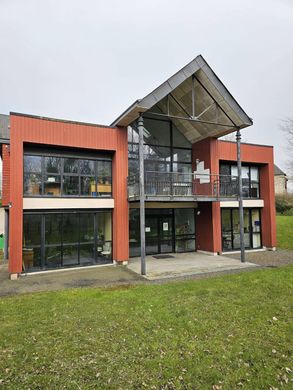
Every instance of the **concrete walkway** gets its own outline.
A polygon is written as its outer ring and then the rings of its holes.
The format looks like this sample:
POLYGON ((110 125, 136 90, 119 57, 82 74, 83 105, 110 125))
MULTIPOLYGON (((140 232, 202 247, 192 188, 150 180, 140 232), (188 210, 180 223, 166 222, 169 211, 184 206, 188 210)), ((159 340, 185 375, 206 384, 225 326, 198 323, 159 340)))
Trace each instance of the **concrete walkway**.
MULTIPOLYGON (((241 263, 239 260, 223 256, 215 256, 194 252, 190 253, 170 254, 173 257, 162 259, 157 259, 152 256, 146 256, 146 265, 147 273, 146 278, 149 280, 155 280, 169 278, 174 278, 194 275, 198 275, 219 272, 245 269, 253 267, 257 267, 257 265, 249 262, 241 263)), ((129 262, 128 268, 134 272, 140 275, 140 258, 131 258, 129 262)))
POLYGON ((16 281, 9 280, 9 276, 6 264, 0 266, 0 296, 5 296, 26 293, 61 290, 70 288, 83 287, 107 287, 120 286, 146 282, 144 278, 128 269, 124 266, 118 266, 112 265, 93 267, 85 267, 81 269, 67 269, 46 273, 30 274, 26 276, 20 276, 16 281))

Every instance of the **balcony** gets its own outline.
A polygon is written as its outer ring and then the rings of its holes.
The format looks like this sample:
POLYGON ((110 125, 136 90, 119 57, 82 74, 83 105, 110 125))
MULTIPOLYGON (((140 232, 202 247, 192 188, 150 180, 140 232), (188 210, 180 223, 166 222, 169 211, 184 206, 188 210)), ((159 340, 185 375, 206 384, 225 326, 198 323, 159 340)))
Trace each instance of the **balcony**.
MULTIPOLYGON (((238 196, 238 177, 227 175, 205 174, 166 172, 150 171, 146 171, 144 180, 145 188, 145 199, 148 201, 214 201, 235 200, 238 196)), ((138 201, 140 197, 139 194, 139 173, 128 177, 128 197, 129 201, 138 201)))

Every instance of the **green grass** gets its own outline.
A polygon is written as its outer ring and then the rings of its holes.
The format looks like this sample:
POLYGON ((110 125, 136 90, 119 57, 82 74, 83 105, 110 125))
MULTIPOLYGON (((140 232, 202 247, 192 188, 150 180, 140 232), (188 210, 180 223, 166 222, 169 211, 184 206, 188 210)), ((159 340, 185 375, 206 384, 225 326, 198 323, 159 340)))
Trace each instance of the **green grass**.
POLYGON ((280 215, 276 217, 277 221, 277 244, 278 248, 285 249, 289 249, 293 250, 293 216, 282 216, 280 215))
POLYGON ((293 267, 261 270, 197 281, 180 282, 161 285, 147 285, 116 289, 77 289, 58 292, 39 293, 0 299, 0 380, 4 389, 193 389, 251 389, 290 388, 290 357, 292 342, 292 301, 293 267))

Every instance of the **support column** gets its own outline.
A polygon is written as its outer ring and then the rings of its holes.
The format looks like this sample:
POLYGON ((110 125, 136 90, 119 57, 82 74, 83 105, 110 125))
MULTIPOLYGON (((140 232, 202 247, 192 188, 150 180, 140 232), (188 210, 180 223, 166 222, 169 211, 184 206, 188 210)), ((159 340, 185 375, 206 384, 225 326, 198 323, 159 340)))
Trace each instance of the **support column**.
POLYGON ((146 276, 146 270, 145 249, 145 199, 144 176, 144 155, 143 144, 144 142, 143 137, 144 123, 142 115, 140 115, 138 121, 139 143, 139 178, 140 200, 140 227, 141 249, 141 274, 146 276))
POLYGON ((241 262, 245 262, 245 254, 244 233, 244 225, 243 206, 243 202, 242 185, 241 164, 241 134, 239 129, 237 129, 236 137, 237 145, 237 157, 238 179, 238 186, 239 192, 238 196, 239 206, 239 211, 240 233, 240 237, 241 257, 241 262))

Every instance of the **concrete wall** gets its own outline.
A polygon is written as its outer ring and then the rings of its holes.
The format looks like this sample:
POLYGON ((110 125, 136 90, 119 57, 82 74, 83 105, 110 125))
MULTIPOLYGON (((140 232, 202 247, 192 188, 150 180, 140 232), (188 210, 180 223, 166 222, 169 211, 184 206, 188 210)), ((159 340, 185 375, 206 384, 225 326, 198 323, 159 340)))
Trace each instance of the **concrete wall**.
POLYGON ((282 175, 275 175, 274 178, 275 194, 278 195, 285 195, 288 193, 287 188, 287 180, 286 176, 282 175))

